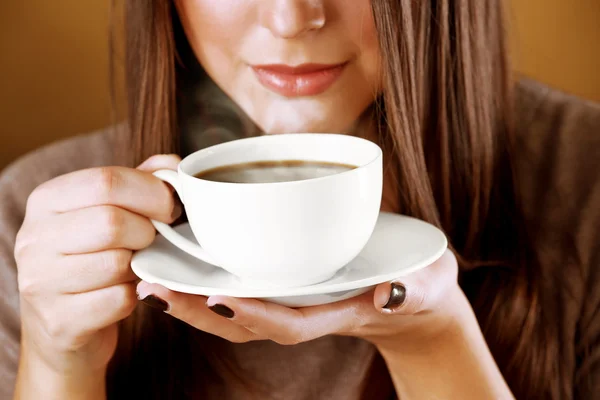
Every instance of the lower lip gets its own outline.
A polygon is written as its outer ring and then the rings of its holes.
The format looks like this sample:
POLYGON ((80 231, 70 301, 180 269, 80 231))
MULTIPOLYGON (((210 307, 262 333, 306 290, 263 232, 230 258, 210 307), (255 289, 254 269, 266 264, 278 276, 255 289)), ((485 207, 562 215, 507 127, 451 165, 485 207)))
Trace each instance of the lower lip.
POLYGON ((283 73, 272 70, 254 67, 252 68, 261 84, 271 91, 286 97, 291 97, 314 96, 325 92, 341 75, 346 64, 342 64, 333 67, 308 73, 292 74, 294 73, 283 73))

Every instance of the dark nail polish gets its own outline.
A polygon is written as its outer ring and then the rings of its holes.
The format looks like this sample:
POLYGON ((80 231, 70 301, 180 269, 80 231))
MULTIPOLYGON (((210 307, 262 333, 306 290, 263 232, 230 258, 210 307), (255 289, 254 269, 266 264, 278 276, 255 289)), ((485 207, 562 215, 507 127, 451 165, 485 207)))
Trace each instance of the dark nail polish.
POLYGON ((233 310, 232 310, 228 307, 222 304, 216 304, 211 306, 210 305, 209 309, 219 315, 229 319, 234 317, 235 314, 233 310))
POLYGON ((391 283, 391 290, 389 300, 383 308, 390 310, 396 309, 402 305, 405 301, 406 297, 406 288, 400 283, 391 283))
POLYGON ((164 312, 168 310, 169 308, 169 304, 165 301, 154 295, 149 295, 140 301, 149 306, 160 310, 164 312))

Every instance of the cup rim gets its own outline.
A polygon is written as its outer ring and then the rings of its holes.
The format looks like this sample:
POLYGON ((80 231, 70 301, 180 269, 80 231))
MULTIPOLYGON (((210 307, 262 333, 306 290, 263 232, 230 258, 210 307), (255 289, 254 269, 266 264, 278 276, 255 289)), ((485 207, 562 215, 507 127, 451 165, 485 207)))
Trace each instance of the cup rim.
POLYGON ((383 153, 381 147, 373 142, 361 137, 351 135, 336 133, 285 133, 283 134, 268 134, 238 139, 210 146, 194 152, 185 157, 178 165, 178 173, 201 182, 212 185, 224 185, 240 187, 252 187, 254 188, 264 186, 281 186, 300 185, 319 181, 335 179, 341 175, 355 174, 375 163, 382 158, 383 153), (304 137, 311 136, 331 136, 344 137, 344 139, 357 140, 362 142, 372 147, 376 153, 374 157, 369 161, 350 170, 324 176, 295 181, 273 182, 251 183, 253 182, 223 182, 211 181, 195 177, 191 174, 185 171, 185 167, 196 157, 200 154, 214 151, 218 148, 232 146, 242 141, 263 140, 282 135, 291 136, 300 136, 304 137))

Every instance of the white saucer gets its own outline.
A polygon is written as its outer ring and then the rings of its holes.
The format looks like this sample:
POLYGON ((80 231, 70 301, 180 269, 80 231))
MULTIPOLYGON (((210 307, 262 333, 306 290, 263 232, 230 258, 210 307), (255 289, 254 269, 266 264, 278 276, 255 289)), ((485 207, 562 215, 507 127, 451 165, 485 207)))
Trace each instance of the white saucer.
MULTIPOLYGON (((302 307, 329 303, 353 297, 363 293, 380 283, 393 280, 428 266, 440 257, 447 247, 447 239, 439 229, 425 222, 405 216, 382 212, 370 240, 357 258, 343 268, 332 279, 313 285, 290 288, 254 288, 244 284, 242 280, 222 269, 206 263, 183 252, 158 234, 151 246, 134 254, 131 264, 134 273, 140 278, 150 283, 158 283, 174 291, 207 296, 222 295, 243 298, 257 298, 292 307, 302 307)), ((180 233, 191 240, 195 240, 187 222, 174 228, 180 233)))

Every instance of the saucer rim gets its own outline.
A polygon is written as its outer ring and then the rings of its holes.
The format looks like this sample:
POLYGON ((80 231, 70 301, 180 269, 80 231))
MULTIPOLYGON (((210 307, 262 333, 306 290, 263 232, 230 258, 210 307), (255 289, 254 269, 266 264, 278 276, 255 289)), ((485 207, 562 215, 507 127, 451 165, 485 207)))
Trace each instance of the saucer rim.
MULTIPOLYGON (((347 291, 370 287, 386 282, 390 282, 402 277, 413 273, 430 265, 439 259, 447 249, 448 245, 447 237, 440 229, 429 223, 406 215, 384 212, 380 212, 391 216, 412 219, 428 225, 438 236, 440 243, 438 251, 408 267, 402 269, 357 280, 327 284, 327 281, 305 286, 289 287, 256 288, 250 287, 244 289, 194 285, 160 277, 150 273, 146 273, 143 268, 138 265, 136 254, 132 257, 131 268, 138 277, 149 283, 159 284, 173 291, 190 294, 207 296, 220 295, 241 298, 291 297, 317 295, 347 291)), ((182 229, 189 223, 183 223, 173 229, 182 229)))

